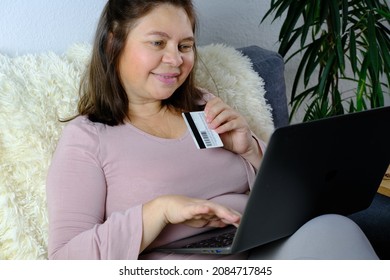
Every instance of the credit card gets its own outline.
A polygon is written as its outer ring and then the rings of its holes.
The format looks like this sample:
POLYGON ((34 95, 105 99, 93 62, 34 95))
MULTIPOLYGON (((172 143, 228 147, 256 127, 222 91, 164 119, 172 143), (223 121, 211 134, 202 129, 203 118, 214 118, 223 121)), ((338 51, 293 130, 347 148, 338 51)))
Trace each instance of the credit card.
POLYGON ((223 143, 219 135, 214 130, 210 129, 209 130, 206 120, 204 111, 199 111, 195 112, 187 112, 182 114, 187 126, 189 129, 196 145, 198 149, 212 148, 223 147, 223 143))

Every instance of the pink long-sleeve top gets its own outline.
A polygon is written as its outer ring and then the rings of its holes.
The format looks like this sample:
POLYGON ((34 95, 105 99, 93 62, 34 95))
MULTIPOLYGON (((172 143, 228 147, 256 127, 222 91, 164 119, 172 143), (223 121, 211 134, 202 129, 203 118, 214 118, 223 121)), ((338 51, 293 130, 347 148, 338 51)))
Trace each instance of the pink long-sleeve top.
MULTIPOLYGON (((63 132, 52 160, 47 179, 47 197, 49 216, 49 242, 48 247, 50 259, 144 259, 221 258, 221 256, 171 255, 151 252, 140 256, 140 246, 142 235, 142 204, 164 194, 177 194, 197 198, 213 200, 242 212, 247 200, 247 192, 254 181, 255 171, 249 163, 238 155, 221 148, 198 150, 188 130, 180 139, 164 139, 152 136, 127 123, 123 125, 112 126, 91 122, 86 116, 80 116, 68 123, 63 132)), ((206 229, 197 229, 181 225, 168 225, 148 248, 150 248, 195 234, 206 229)), ((244 256, 235 255, 228 258, 240 258, 244 256)), ((263 150, 265 145, 260 141, 263 150)))

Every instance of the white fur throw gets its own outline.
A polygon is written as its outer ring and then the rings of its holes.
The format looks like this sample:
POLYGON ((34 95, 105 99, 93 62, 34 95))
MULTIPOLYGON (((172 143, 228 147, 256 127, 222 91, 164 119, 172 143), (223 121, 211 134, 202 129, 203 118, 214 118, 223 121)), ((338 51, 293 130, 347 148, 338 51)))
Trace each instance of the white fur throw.
MULTIPOLYGON (((46 173, 54 150, 64 124, 59 122, 59 118, 75 115, 78 98, 78 86, 80 77, 86 66, 91 50, 90 45, 75 45, 66 54, 61 56, 51 53, 10 57, 0 54, 0 219, 0 259, 47 259, 48 224, 45 189, 46 173)), ((219 96, 246 116, 253 131, 261 138, 267 141, 274 130, 269 106, 265 104, 263 81, 252 69, 249 59, 243 56, 233 48, 220 45, 210 45, 199 49, 201 61, 197 68, 196 77, 197 84, 219 96)))

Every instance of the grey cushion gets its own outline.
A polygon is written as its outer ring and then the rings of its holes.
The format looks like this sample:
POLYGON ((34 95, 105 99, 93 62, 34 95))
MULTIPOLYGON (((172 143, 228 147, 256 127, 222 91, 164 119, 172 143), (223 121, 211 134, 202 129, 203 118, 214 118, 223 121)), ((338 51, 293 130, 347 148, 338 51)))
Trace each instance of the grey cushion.
POLYGON ((253 64, 253 68, 265 82, 265 88, 266 92, 265 97, 268 103, 272 108, 272 114, 274 121, 275 128, 288 125, 289 121, 289 116, 287 103, 286 90, 284 75, 284 59, 276 52, 265 49, 258 46, 250 46, 237 49, 250 58, 253 64))

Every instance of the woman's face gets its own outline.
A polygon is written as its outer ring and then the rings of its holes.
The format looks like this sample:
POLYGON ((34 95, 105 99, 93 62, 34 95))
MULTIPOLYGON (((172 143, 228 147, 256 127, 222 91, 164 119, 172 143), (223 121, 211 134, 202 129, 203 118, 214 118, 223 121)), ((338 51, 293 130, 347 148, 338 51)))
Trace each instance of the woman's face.
POLYGON ((167 4, 164 4, 157 7, 148 14, 138 20, 134 28, 130 31, 121 57, 119 63, 119 71, 122 82, 129 98, 129 103, 141 104, 163 100, 169 98, 174 92, 186 79, 194 66, 194 36, 191 23, 184 9, 167 4))

